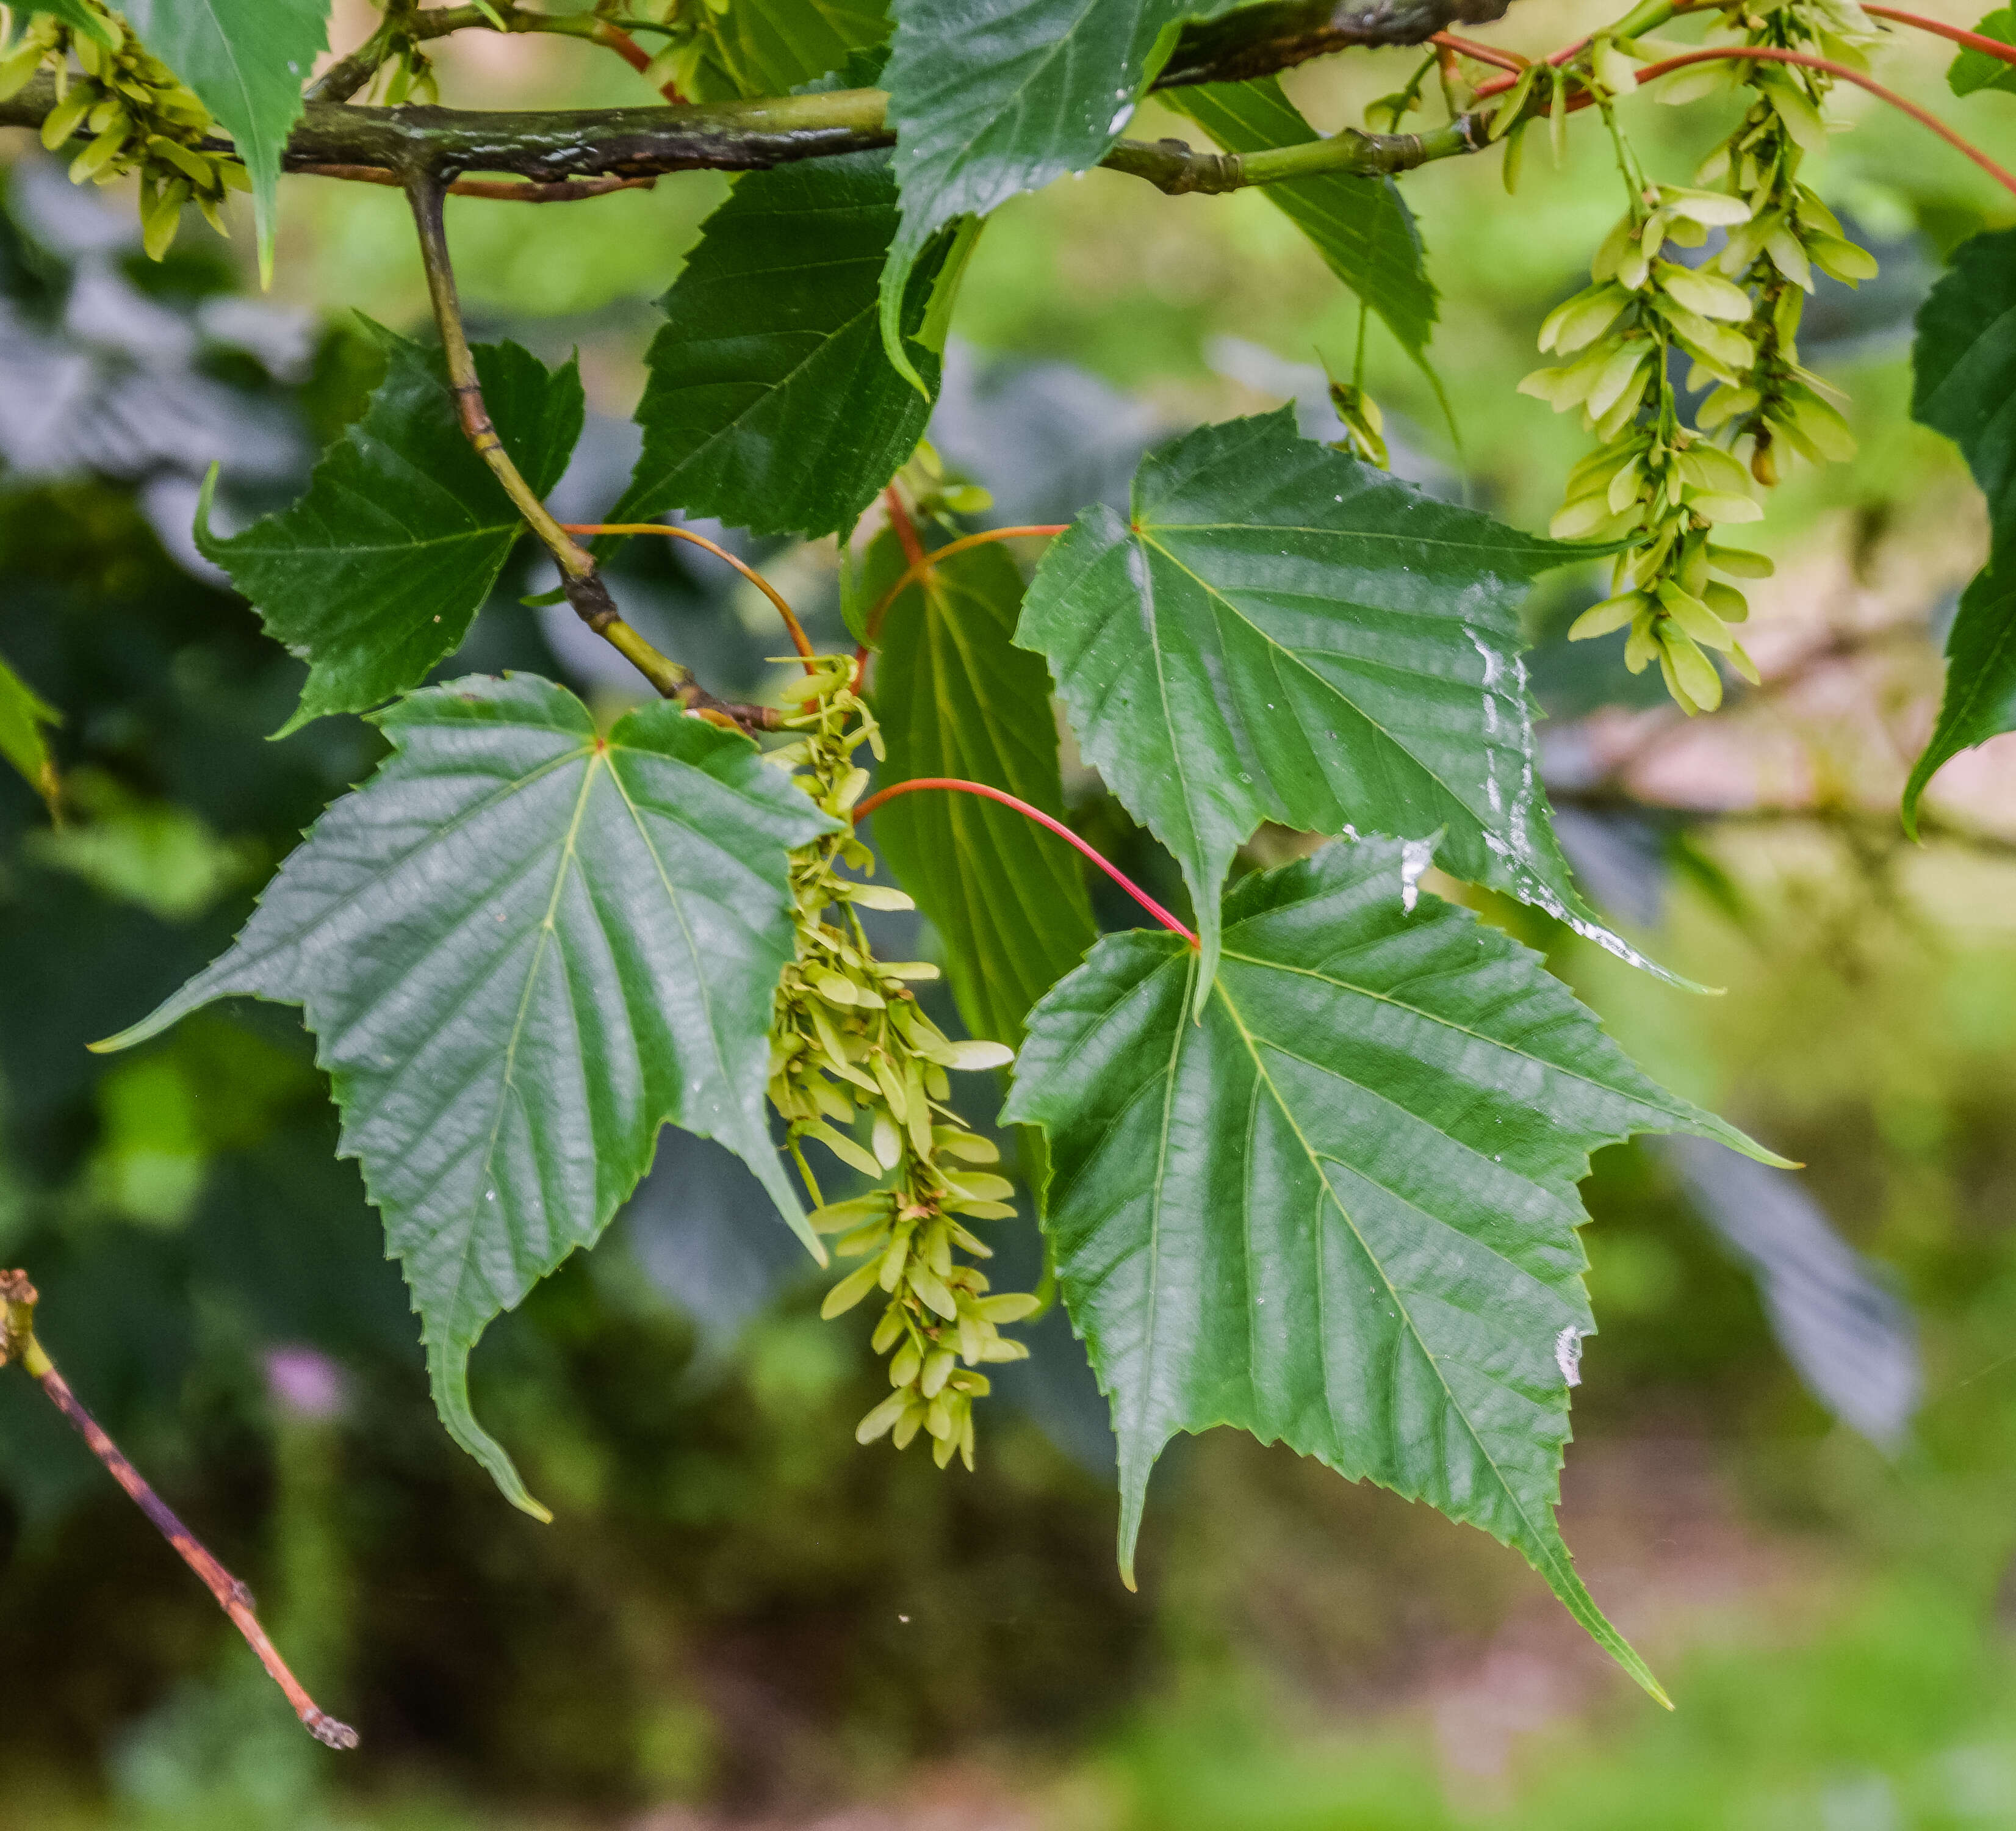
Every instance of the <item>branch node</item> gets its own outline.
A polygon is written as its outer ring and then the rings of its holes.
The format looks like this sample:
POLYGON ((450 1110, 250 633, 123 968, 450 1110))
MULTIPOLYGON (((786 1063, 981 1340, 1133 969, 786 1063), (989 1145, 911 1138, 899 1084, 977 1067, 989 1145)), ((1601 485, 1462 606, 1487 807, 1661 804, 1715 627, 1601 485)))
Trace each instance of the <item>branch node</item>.
POLYGON ((563 589, 567 600, 584 623, 598 635, 606 635, 611 625, 618 620, 621 615, 599 571, 578 575, 563 571, 563 589))
POLYGON ((4 1367, 10 1359, 23 1354, 33 1338, 33 1317, 39 1293, 23 1271, 0 1271, 0 1367, 4 1367))

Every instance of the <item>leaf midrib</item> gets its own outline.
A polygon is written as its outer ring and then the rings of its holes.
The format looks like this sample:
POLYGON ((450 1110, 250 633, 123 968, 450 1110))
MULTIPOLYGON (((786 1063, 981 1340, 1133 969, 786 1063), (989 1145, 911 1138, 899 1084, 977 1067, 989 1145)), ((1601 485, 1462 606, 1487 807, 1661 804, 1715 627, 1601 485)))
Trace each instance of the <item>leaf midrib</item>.
POLYGON ((710 979, 701 966, 699 952, 682 903, 642 815, 618 770, 610 767, 610 777, 650 858, 668 903, 679 923, 689 958, 694 964, 693 981, 701 1003, 709 1044, 722 1087, 732 1087, 733 1082, 722 1051, 719 1029, 715 1019, 710 979))
POLYGON ((250 542, 257 528, 250 528, 221 544, 232 552, 243 551, 255 557, 279 559, 356 556, 404 560, 429 549, 493 541, 507 534, 515 540, 524 524, 514 517, 509 521, 484 524, 456 532, 391 544, 346 542, 340 545, 319 546, 298 541, 284 545, 239 546, 239 543, 250 542))
MULTIPOLYGON (((1221 957, 1259 968, 1312 979, 1341 991, 1373 1000, 1541 1068, 1579 1082, 1600 1093, 1618 1098, 1617 1090, 1581 1072, 1545 1059, 1525 1050, 1389 994, 1312 969, 1240 953, 1226 946, 1221 957)), ((1687 1115, 1665 1109, 1665 1116, 1687 1123, 1687 1115)), ((1641 1095, 1626 1096, 1645 1105, 1641 1095)))
MULTIPOLYGON (((1156 1152, 1154 1177, 1151 1192, 1148 1274, 1148 1313, 1145 1321, 1143 1351, 1147 1366, 1155 1365, 1155 1339, 1158 1321, 1160 1289, 1159 1267, 1164 1204, 1164 1191, 1168 1170, 1169 1138, 1179 1062, 1190 1025, 1189 1015, 1193 1006, 1199 955, 1190 950, 1185 971, 1185 982, 1165 1075, 1165 1088, 1156 1152)), ((1143 1382, 1136 1409, 1137 1429, 1143 1426, 1154 1389, 1152 1379, 1143 1382)))
MULTIPOLYGON (((1222 604, 1272 654, 1285 655, 1320 691, 1335 699, 1377 731, 1385 741, 1404 755, 1471 819, 1480 832, 1489 830, 1489 822, 1439 773, 1371 712, 1311 667, 1298 651, 1279 642, 1244 611, 1233 599, 1197 573, 1143 529, 1136 536, 1193 581, 1212 602, 1222 604)), ((1188 788, 1179 762, 1178 768, 1187 806, 1188 788)), ((1277 803, 1284 800, 1270 780, 1277 803)), ((1157 639, 1156 648, 1159 676, 1161 647, 1157 639)), ((1165 716, 1168 715, 1165 695, 1165 716)), ((1155 621, 1150 605, 1150 622, 1155 621)))
POLYGON ((1156 532, 1185 533, 1245 533, 1263 538, 1278 533, 1311 535, 1330 539, 1376 539, 1460 553, 1500 556, 1527 554, 1557 564, 1571 555, 1538 544, 1510 548, 1502 543, 1487 544, 1378 529, 1341 529, 1247 521, 1219 524, 1193 524, 1153 521, 1137 524, 1136 529, 1144 539, 1156 532))
POLYGON ((484 1188, 491 1184, 495 1155, 505 1116, 516 1095, 515 1065, 539 971, 548 946, 556 932, 555 917, 563 888, 575 863, 580 831, 593 785, 608 756, 603 745, 586 746, 588 762, 557 863, 546 908, 527 969, 519 1004, 507 1042, 493 1123, 481 1162, 477 1205, 472 1206, 450 1309, 451 1326, 459 1334, 463 1300, 473 1264, 484 1188))
MULTIPOLYGON (((655 488, 675 487, 682 474, 711 453, 725 441, 745 429, 750 421, 805 379, 805 372, 820 360, 842 338, 876 316, 877 307, 872 304, 855 312, 830 332, 818 333, 818 341, 805 355, 769 382, 736 381, 725 385, 759 387, 761 391, 749 405, 679 457, 663 463, 655 488)), ((675 394, 724 385, 719 381, 700 382, 687 381, 666 384, 675 394)), ((708 340, 701 339, 686 348, 704 347, 708 340)), ((765 337, 787 334, 772 330, 761 333, 765 337)), ((647 427, 646 453, 650 453, 650 430, 647 427)))
MULTIPOLYGON (((1383 1260, 1370 1245, 1324 1172, 1325 1155, 1317 1152, 1302 1130, 1291 1108, 1269 1072, 1258 1043, 1221 977, 1213 983, 1250 1056, 1255 1074, 1263 1083, 1308 1160, 1328 1199, 1388 1291, 1395 1307, 1435 1375, 1451 1409, 1462 1421, 1478 1451, 1524 1526, 1526 1541, 1521 1548, 1543 1557, 1551 1566, 1561 1567, 1551 1544, 1554 1535, 1536 1528, 1528 1511, 1484 1440, 1467 1408, 1458 1398, 1409 1307, 1389 1276, 1383 1260)), ((1563 1570, 1564 1580, 1579 1587, 1571 1571, 1563 1570)))

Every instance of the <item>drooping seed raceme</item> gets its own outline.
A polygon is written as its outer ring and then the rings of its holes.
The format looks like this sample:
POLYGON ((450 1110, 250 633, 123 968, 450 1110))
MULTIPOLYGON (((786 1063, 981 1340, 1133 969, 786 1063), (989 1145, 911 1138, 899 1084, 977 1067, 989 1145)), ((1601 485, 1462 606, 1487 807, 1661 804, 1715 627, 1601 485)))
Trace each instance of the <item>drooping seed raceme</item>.
MULTIPOLYGON (((1558 538, 1630 542, 1613 565, 1612 594, 1576 620, 1571 640, 1628 629, 1625 663, 1634 674, 1657 661, 1674 701, 1690 713, 1720 705, 1723 681, 1707 651, 1720 651, 1753 683, 1757 673, 1733 630, 1749 613, 1733 579, 1769 576, 1769 558, 1715 541, 1719 528, 1762 518, 1751 485, 1776 483, 1780 443, 1815 461, 1852 456, 1854 442, 1818 379, 1798 365, 1794 337, 1813 265, 1852 283, 1875 269, 1796 174, 1800 160, 1827 132, 1818 109, 1830 81, 1824 73, 1768 61, 1707 63, 1669 83, 1661 99, 1690 100, 1708 88, 1748 85, 1757 92, 1751 111, 1688 187, 1651 182, 1616 124, 1611 100, 1654 50, 1641 41, 1625 48, 1598 36, 1582 74, 1610 127, 1631 202, 1592 261, 1592 286, 1550 313, 1540 330, 1540 348, 1572 360, 1527 377, 1520 387, 1561 411, 1580 408, 1600 446, 1574 469, 1550 531, 1558 538), (1708 392, 1690 427, 1681 413, 1671 370, 1676 351, 1687 357, 1687 390, 1708 392), (1673 258, 1670 251, 1703 248, 1719 232, 1725 244, 1699 265, 1673 258), (1748 441, 1749 467, 1708 436, 1719 427, 1730 449, 1748 441)), ((1729 22, 1749 44, 1809 49, 1861 68, 1868 22, 1849 0, 1782 0, 1730 9, 1729 22)))
POLYGON ((81 134, 89 138, 69 168, 73 182, 91 179, 102 186, 137 172, 144 251, 158 261, 172 244, 184 206, 193 203, 219 234, 229 233, 221 207, 228 191, 250 188, 243 164, 234 156, 205 149, 214 122, 203 102, 144 47, 120 18, 95 0, 76 0, 99 27, 99 35, 63 24, 49 14, 31 14, 20 35, 0 49, 0 100, 17 93, 45 67, 55 76, 57 100, 41 127, 41 144, 52 152, 81 134))
MULTIPOLYGON (((1766 487, 1779 481, 1781 445, 1815 463, 1852 458, 1856 446, 1845 420, 1827 396, 1834 391, 1799 364, 1795 341, 1805 297, 1813 289, 1814 269, 1852 287, 1878 272, 1874 256, 1846 238, 1838 220, 1798 175, 1805 157, 1823 149, 1830 131, 1822 111, 1837 79, 1827 71, 1765 60, 1703 65, 1715 80, 1661 99, 1684 101, 1723 85, 1747 85, 1755 97, 1743 120, 1698 171, 1697 182, 1719 185, 1748 206, 1749 219, 1732 231, 1714 266, 1754 294, 1756 307, 1747 330, 1758 351, 1747 384, 1720 386, 1702 403, 1697 421, 1705 428, 1724 427, 1732 447, 1748 440, 1751 472, 1766 487)), ((1722 23, 1745 44, 1816 55, 1867 74, 1867 51, 1881 39, 1853 0, 1779 0, 1779 4, 1731 6, 1722 23)))
MULTIPOLYGON (((899 1449, 924 1433, 941 1468, 956 1454, 974 1465, 973 1402, 990 1389, 981 1364, 1026 1358, 1026 1346, 999 1333, 1039 1307, 1030 1294, 991 1294, 987 1277, 967 1260, 992 1256, 969 1223, 1014 1216, 995 1144, 974 1134, 949 1105, 949 1071, 997 1069, 1013 1058, 1003 1044, 948 1040, 919 1007, 912 986, 938 977, 934 965, 876 960, 858 911, 913 907, 903 892, 841 874, 873 870, 873 853, 848 830, 802 847, 792 858, 797 958, 783 974, 772 1032, 771 1101, 789 1123, 789 1148, 819 1206, 811 1219, 840 1257, 862 1261, 829 1292, 822 1314, 835 1317, 879 1291, 887 1299, 873 1338, 877 1353, 888 1355, 891 1394, 862 1418, 856 1436, 864 1444, 888 1434, 899 1449), (890 1181, 866 1195, 826 1204, 802 1146, 809 1139, 862 1174, 890 1181), (862 1116, 869 1121, 867 1145, 853 1134, 862 1116)), ((825 811, 844 820, 869 782, 854 755, 865 743, 880 755, 880 737, 869 710, 851 689, 852 661, 835 656, 791 687, 793 740, 769 754, 825 811)))

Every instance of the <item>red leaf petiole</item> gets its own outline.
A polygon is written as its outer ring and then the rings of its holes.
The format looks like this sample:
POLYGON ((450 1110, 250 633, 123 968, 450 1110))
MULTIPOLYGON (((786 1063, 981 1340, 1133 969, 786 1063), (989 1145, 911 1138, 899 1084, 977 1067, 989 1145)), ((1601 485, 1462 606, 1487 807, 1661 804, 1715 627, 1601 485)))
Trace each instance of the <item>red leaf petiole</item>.
POLYGON ((790 605, 760 572, 707 538, 690 530, 662 523, 560 524, 566 533, 592 536, 656 535, 700 546, 724 560, 755 586, 771 600, 784 620, 792 641, 808 673, 815 671, 813 647, 790 605))
MULTIPOLYGON (((1836 61, 1803 52, 1770 46, 1726 46, 1693 51, 1647 66, 1636 73, 1640 85, 1687 67, 1719 59, 1773 62, 1818 70, 1859 87, 1893 106, 1934 132, 1978 165, 2013 194, 2016 194, 2016 178, 1931 114, 1870 78, 1836 61)), ((1484 85, 1474 94, 1480 101, 1510 89, 1516 79, 1507 76, 1484 85)), ((1577 111, 1590 104, 1591 98, 1586 90, 1568 103, 1569 112, 1577 111)))
POLYGON ((899 795, 923 789, 945 790, 971 794, 999 802, 1025 816, 1064 840, 1106 874, 1163 926, 1183 938, 1193 949, 1200 944, 1197 935, 1096 849, 1063 823, 1016 796, 989 785, 956 778, 920 777, 895 784, 868 797, 855 808, 852 818, 857 824, 878 807, 899 795))

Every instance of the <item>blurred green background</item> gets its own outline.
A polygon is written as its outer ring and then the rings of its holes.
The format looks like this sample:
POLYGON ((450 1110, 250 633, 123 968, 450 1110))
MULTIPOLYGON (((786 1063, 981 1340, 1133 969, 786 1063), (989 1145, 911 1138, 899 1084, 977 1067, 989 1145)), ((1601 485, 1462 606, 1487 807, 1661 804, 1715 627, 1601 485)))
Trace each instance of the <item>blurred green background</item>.
MULTIPOLYGON (((668 1134, 657 1173, 608 1237, 490 1332, 474 1365, 478 1404, 558 1516, 544 1528, 509 1509, 434 1422, 408 1308, 293 1011, 221 1006, 131 1057, 86 1054, 222 947, 299 831, 379 754, 367 723, 329 719, 275 744, 301 672, 193 554, 187 532, 197 479, 218 459, 233 521, 286 500, 374 378, 351 309, 411 329, 425 315, 401 200, 365 186, 288 180, 275 292, 247 291, 244 247, 190 232, 164 267, 139 258, 122 198, 81 192, 14 140, 0 245, 0 650, 65 717, 57 747, 79 819, 59 834, 13 777, 0 778, 0 1257, 32 1272, 51 1352, 164 1494, 243 1576, 311 1688, 365 1737, 348 1757, 311 1743, 203 1594, 17 1371, 0 1373, 0 1828, 804 1827, 850 1831, 1856 1831, 2016 1826, 2016 769, 1993 745, 1946 772, 1924 847, 1902 840, 1895 796, 1936 700, 1942 622, 1985 543, 1979 501, 1952 449, 1908 420, 1910 315, 1958 241, 2016 218, 2006 195, 1921 129, 1850 94, 1820 186, 1885 263, 1880 280, 1813 301, 1807 358, 1852 396, 1862 456, 1780 488, 1761 535, 1781 572, 1752 595, 1766 687, 1688 726, 1622 672, 1616 646, 1559 641, 1593 579, 1550 580, 1532 607, 1549 778, 1592 893, 1715 999, 1672 991, 1510 907, 1485 910, 1539 947, 1651 1068, 1809 1167, 1795 1178, 1632 1147, 1606 1152, 1588 1187, 1595 1307, 1563 1517, 1593 1591, 1658 1668, 1679 1707, 1662 1714, 1606 1666, 1513 1554, 1432 1514, 1226 1433, 1175 1447, 1155 1484, 1137 1597, 1114 1575, 1110 1434, 1061 1318, 985 1418, 976 1476, 851 1441, 879 1378, 855 1321, 826 1326, 784 1231, 725 1159, 668 1134)), ((1262 196, 1169 200, 1102 171, 1007 206, 985 232, 962 297, 937 443, 1013 520, 1069 517, 1165 433, 1294 398, 1326 433, 1320 363, 1349 364, 1357 308, 1262 196)), ((1514 387, 1622 200, 1607 149, 1580 125, 1560 171, 1536 143, 1513 199, 1492 159, 1441 164, 1406 180, 1445 301, 1433 353, 1456 418, 1376 330, 1367 363, 1406 474, 1530 528, 1545 524, 1580 435, 1514 387)), ((456 202, 450 224, 475 328, 583 359, 594 416, 563 506, 592 517, 619 492, 653 301, 727 183, 695 174, 565 209, 456 202)), ((763 691, 779 639, 759 599, 654 544, 620 562, 625 612, 723 693, 763 691)), ((444 51, 445 101, 638 100, 624 67, 567 41, 512 39, 444 51)), ((567 618, 518 604, 546 578, 524 558, 451 669, 551 671, 612 706, 630 689, 567 618)), ((1882 70, 2004 160, 2016 158, 2016 99, 1946 97, 1939 49, 1907 41, 1882 70)), ((1332 58, 1287 84, 1326 131, 1406 80, 1412 52, 1332 58)), ((1639 97, 1624 114, 1652 166, 1680 180, 1734 116, 1726 99, 1676 110, 1639 97)), ((841 642, 831 547, 748 551, 841 642)), ((1078 822, 1171 894, 1166 865, 1081 771, 1078 822)), ((1523 0, 1490 38, 1539 52, 1600 22, 1589 8, 1523 0)))

